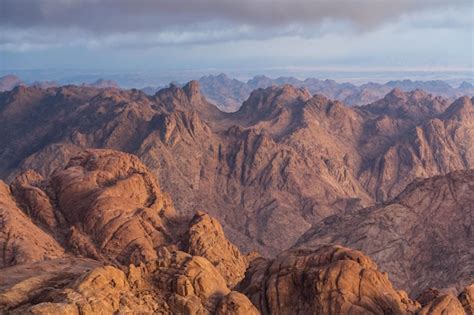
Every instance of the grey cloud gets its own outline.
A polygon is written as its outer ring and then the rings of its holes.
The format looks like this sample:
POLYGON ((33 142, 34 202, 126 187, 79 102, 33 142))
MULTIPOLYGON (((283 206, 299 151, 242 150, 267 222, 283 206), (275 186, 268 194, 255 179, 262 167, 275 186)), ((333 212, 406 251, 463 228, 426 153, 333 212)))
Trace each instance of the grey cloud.
POLYGON ((184 31, 196 28, 201 28, 218 23, 226 25, 248 25, 261 28, 281 27, 294 24, 305 25, 317 24, 327 20, 345 21, 364 29, 369 29, 407 13, 444 7, 471 6, 471 0, 363 0, 194 0, 33 0, 0 0, 0 25, 11 28, 75 28, 98 33, 108 33, 146 31, 184 31))
POLYGON ((445 26, 472 28, 470 16, 461 21, 454 15, 460 12, 469 12, 473 5, 470 0, 318 0, 0 0, 0 51, 24 51, 57 47, 76 46, 92 48, 113 47, 124 49, 141 49, 169 46, 207 45, 216 43, 251 40, 262 40, 287 37, 315 38, 334 33, 350 35, 355 32, 376 29, 386 23, 396 20, 400 22, 400 27, 420 28, 427 27, 445 26))

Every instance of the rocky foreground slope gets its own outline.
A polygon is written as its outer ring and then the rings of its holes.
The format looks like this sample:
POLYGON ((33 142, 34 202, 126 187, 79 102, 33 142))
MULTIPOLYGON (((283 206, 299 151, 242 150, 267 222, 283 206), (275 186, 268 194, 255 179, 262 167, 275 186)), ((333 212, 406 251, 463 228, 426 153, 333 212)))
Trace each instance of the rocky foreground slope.
POLYGON ((72 157, 85 148, 108 148, 136 154, 158 178, 181 214, 191 215, 201 207, 219 219, 230 239, 243 250, 257 250, 266 255, 273 255, 290 247, 308 228, 331 215, 349 213, 378 202, 383 202, 395 197, 417 177, 429 177, 474 167, 474 114, 472 99, 465 96, 452 103, 419 90, 409 93, 393 90, 381 100, 366 106, 352 108, 318 95, 313 96, 306 90, 287 85, 255 90, 237 113, 223 113, 201 96, 198 82, 191 82, 183 87, 172 86, 149 96, 137 90, 102 89, 72 86, 44 89, 20 86, 11 91, 0 94, 0 176, 10 183, 23 170, 32 169, 46 178, 58 167, 64 167, 72 157))
POLYGON ((168 196, 161 191, 155 178, 136 157, 113 151, 87 151, 71 160, 65 168, 58 170, 47 179, 32 171, 21 174, 9 187, 2 183, 0 244, 2 249, 0 287, 0 309, 13 314, 33 313, 110 314, 117 312, 163 312, 197 314, 210 312, 225 315, 229 309, 240 310, 244 315, 258 312, 244 295, 230 290, 243 276, 249 259, 225 238, 220 224, 206 214, 198 212, 191 221, 177 216, 168 196))
POLYGON ((0 183, 0 247, 2 251, 0 275, 0 312, 11 314, 108 314, 119 313, 208 314, 412 314, 468 314, 473 306, 474 287, 467 287, 458 297, 429 291, 418 301, 410 299, 407 294, 394 288, 385 273, 380 272, 375 264, 361 252, 338 246, 328 246, 289 250, 270 260, 258 257, 256 253, 245 255, 227 240, 218 221, 203 212, 196 213, 192 218, 177 215, 169 197, 162 192, 155 177, 135 156, 110 150, 86 150, 75 156, 63 167, 44 177, 33 171, 27 171, 19 175, 10 186, 0 183))

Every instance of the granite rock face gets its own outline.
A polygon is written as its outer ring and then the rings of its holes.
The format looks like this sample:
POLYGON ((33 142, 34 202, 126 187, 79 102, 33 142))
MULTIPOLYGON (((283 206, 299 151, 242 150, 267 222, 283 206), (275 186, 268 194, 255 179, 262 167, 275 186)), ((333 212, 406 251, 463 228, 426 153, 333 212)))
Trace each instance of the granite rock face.
POLYGON ((217 268, 229 287, 234 287, 243 277, 248 264, 248 258, 242 254, 236 246, 229 242, 224 234, 222 227, 218 221, 207 214, 199 211, 191 220, 187 235, 186 243, 187 247, 186 251, 192 255, 205 257, 217 268))
POLYGON ((168 228, 175 211, 168 196, 161 192, 156 180, 137 157, 123 153, 105 150, 86 151, 70 160, 64 169, 59 169, 46 179, 31 170, 18 176, 12 183, 12 191, 18 201, 35 222, 46 226, 50 233, 57 236, 69 250, 79 255, 110 262, 126 264, 155 258, 155 247, 170 241, 171 237, 168 228))
POLYGON ((36 226, 33 222, 17 205, 9 187, 4 183, 0 181, 0 247, 2 250, 2 254, 0 258, 0 266, 3 268, 29 262, 41 261, 47 259, 61 258, 64 254, 64 250, 60 244, 50 235, 44 232, 40 227, 36 226))
POLYGON ((413 312, 419 308, 419 303, 410 300, 405 292, 395 290, 389 280, 387 275, 377 270, 377 266, 367 257, 360 252, 337 246, 327 246, 314 250, 292 250, 282 253, 273 260, 260 259, 253 262, 240 286, 243 292, 248 295, 254 304, 258 306, 262 314, 406 314, 413 312))
POLYGON ((454 296, 450 294, 443 294, 438 297, 430 302, 426 305, 420 310, 419 310, 417 314, 424 315, 428 315, 428 314, 432 315, 453 314, 465 314, 465 311, 459 300, 454 296))

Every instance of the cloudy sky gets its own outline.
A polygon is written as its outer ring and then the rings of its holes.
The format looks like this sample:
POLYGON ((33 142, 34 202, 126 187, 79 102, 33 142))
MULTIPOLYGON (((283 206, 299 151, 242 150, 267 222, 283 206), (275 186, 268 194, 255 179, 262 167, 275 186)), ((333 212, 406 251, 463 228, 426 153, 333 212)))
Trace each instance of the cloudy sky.
POLYGON ((473 29, 474 11, 473 0, 234 0, 0 0, 0 67, 7 69, 204 69, 295 67, 309 67, 335 69, 473 69, 473 29))

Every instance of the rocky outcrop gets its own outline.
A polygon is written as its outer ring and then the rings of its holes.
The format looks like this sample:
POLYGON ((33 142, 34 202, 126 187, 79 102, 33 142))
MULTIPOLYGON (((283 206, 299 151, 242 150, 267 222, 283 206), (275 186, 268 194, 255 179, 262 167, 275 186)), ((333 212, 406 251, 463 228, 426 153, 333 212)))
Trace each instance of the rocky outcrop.
POLYGON ((21 174, 12 184, 13 191, 18 201, 33 220, 48 227, 52 234, 63 234, 59 239, 73 252, 87 257, 118 263, 126 264, 155 258, 155 248, 159 245, 167 243, 172 239, 168 230, 169 221, 174 215, 175 211, 168 196, 161 191, 155 178, 135 156, 107 150, 89 150, 70 160, 66 167, 53 173, 49 179, 45 180, 38 174, 32 171, 21 174))
MULTIPOLYGON (((34 262, 30 260, 21 264, 1 269, 0 278, 0 313, 8 313, 27 314, 26 309, 31 308, 39 300, 47 300, 48 295, 51 291, 63 289, 78 278, 96 268, 102 267, 102 263, 94 260, 75 257, 65 257, 34 262)), ((51 308, 50 310, 52 314, 62 312, 68 314, 75 314, 71 311, 68 312, 69 307, 62 308, 58 306, 55 311, 51 308)), ((34 251, 34 246, 30 248, 34 251)))
POLYGON ((242 255, 236 246, 229 242, 224 234, 222 227, 218 221, 207 214, 202 212, 198 212, 191 221, 186 236, 186 251, 192 255, 200 256, 204 257, 212 263, 223 277, 229 287, 233 288, 243 277, 248 264, 248 258, 242 255))
POLYGON ((109 150, 87 150, 72 158, 64 168, 56 170, 47 179, 33 171, 26 171, 16 178, 10 187, 2 183, 0 187, 1 246, 3 250, 0 289, 0 310, 13 314, 40 314, 49 313, 88 314, 125 312, 189 314, 259 314, 246 296, 230 289, 242 278, 247 266, 247 258, 227 240, 219 223, 207 214, 200 212, 190 221, 177 215, 168 196, 160 190, 155 178, 136 156, 109 150))
POLYGON ((439 296, 420 309, 417 314, 422 315, 434 315, 451 314, 455 314, 464 315, 465 312, 459 300, 454 296, 450 294, 444 294, 439 296))
POLYGON ((77 273, 82 267, 80 259, 75 266, 64 266, 64 262, 49 262, 49 267, 59 269, 49 272, 43 272, 40 279, 33 277, 25 279, 0 293, 0 305, 6 307, 10 314, 46 314, 50 313, 75 314, 90 314, 105 313, 110 314, 118 312, 185 314, 222 314, 222 311, 233 310, 235 314, 259 314, 255 308, 245 296, 228 289, 223 278, 210 262, 201 257, 192 256, 183 252, 172 252, 162 249, 157 259, 137 266, 131 265, 125 272, 113 266, 98 266, 88 271, 84 269, 77 273))
POLYGON ((360 252, 337 246, 327 246, 314 250, 292 250, 281 254, 273 260, 258 259, 253 262, 240 286, 241 290, 245 293, 260 310, 262 314, 406 314, 415 310, 419 307, 417 303, 410 300, 406 293, 394 289, 388 279, 387 275, 378 271, 376 265, 367 257, 360 252))
POLYGON ((250 302, 246 296, 236 291, 232 291, 222 299, 218 306, 216 313, 218 315, 248 315, 246 314, 253 315, 260 314, 257 308, 250 302))
POLYGON ((442 113, 449 106, 449 102, 445 99, 441 97, 435 97, 421 90, 415 90, 407 93, 398 88, 396 88, 381 99, 377 101, 362 107, 365 110, 377 115, 386 115, 395 118, 422 121, 423 119, 430 118, 442 113))
POLYGON ((64 249, 56 240, 42 229, 34 224, 31 219, 23 211, 18 208, 14 198, 11 194, 10 189, 6 184, 0 181, 0 246, 1 250, 0 265, 3 268, 29 262, 41 261, 41 260, 58 258, 64 256, 64 249))
POLYGON ((471 284, 465 288, 464 289, 459 295, 458 298, 462 305, 466 313, 466 315, 470 315, 474 314, 474 284, 471 284))
POLYGON ((325 244, 339 244, 363 251, 375 260, 381 269, 389 273, 395 285, 408 289, 411 294, 417 295, 423 290, 430 287, 445 288, 450 287, 458 292, 471 282, 474 265, 472 234, 474 194, 474 170, 451 173, 445 176, 439 176, 424 180, 419 180, 413 183, 395 199, 382 205, 364 209, 348 215, 336 215, 327 218, 304 234, 297 243, 298 247, 313 247, 325 244))

